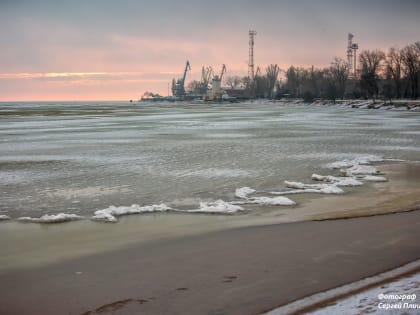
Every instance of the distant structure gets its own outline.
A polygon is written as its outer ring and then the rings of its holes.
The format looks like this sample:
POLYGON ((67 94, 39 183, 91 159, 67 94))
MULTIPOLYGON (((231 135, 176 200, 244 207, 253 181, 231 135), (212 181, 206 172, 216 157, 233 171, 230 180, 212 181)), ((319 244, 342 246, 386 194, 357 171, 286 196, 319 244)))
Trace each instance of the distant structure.
POLYGON ((172 84, 172 92, 173 96, 180 97, 184 96, 185 94, 185 86, 184 88, 186 76, 188 70, 191 70, 190 64, 188 60, 187 60, 183 75, 182 77, 177 80, 173 79, 172 84))
POLYGON ((254 41, 254 36, 257 35, 257 32, 253 30, 250 30, 249 33, 249 57, 248 72, 248 76, 251 82, 255 81, 254 80, 254 57, 253 53, 254 41))
POLYGON ((212 81, 212 89, 210 92, 210 94, 207 98, 210 100, 221 100, 222 98, 223 93, 222 89, 221 84, 223 77, 224 73, 226 72, 226 68, 225 64, 223 64, 220 76, 216 74, 213 78, 212 81))
POLYGON ((347 56, 349 69, 350 73, 350 77, 351 77, 355 78, 357 74, 357 49, 359 48, 357 43, 353 43, 353 39, 354 35, 350 33, 348 33, 348 39, 347 56))

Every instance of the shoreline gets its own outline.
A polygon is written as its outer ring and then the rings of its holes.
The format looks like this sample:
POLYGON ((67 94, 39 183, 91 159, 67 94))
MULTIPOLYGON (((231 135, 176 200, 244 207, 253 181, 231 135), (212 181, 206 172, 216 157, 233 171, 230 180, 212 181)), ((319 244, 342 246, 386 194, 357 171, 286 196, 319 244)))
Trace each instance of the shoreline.
POLYGON ((25 224, 14 222, 3 222, 14 235, 28 228, 34 237, 24 234, 16 236, 13 243, 2 237, 5 254, 0 261, 0 313, 14 314, 37 313, 46 314, 65 313, 78 315, 118 314, 260 314, 308 296, 357 281, 420 259, 420 216, 419 183, 420 165, 416 163, 381 163, 376 167, 390 178, 388 182, 369 183, 366 189, 355 188, 343 195, 302 196, 301 204, 289 209, 276 208, 257 216, 150 215, 125 217, 117 224, 104 224, 87 221, 59 224, 25 224), (159 232, 154 230, 153 221, 166 221, 159 232), (189 221, 184 225, 171 224, 173 219, 189 221), (13 256, 8 262, 7 253, 13 256))
POLYGON ((362 279, 400 266, 420 258, 420 228, 420 211, 342 220, 296 222, 266 226, 246 227, 163 241, 134 245, 127 248, 71 260, 44 267, 7 273, 0 276, 1 284, 0 311, 8 314, 37 313, 50 314, 57 313, 80 314, 109 314, 119 309, 122 315, 139 312, 147 314, 257 314, 291 302, 309 295, 362 279))
POLYGON ((415 211, 420 209, 420 181, 420 163, 383 163, 375 166, 390 179, 386 182, 368 183, 361 187, 352 188, 347 193, 338 195, 304 194, 294 196, 298 204, 294 206, 270 207, 251 209, 245 213, 231 215, 199 214, 155 213, 123 216, 117 224, 109 224, 86 220, 58 223, 24 223, 13 221, 0 222, 0 245, 3 249, 0 259, 0 274, 15 270, 36 268, 64 262, 72 259, 114 251, 123 248, 159 241, 167 241, 184 237, 195 237, 206 233, 217 232, 239 228, 283 224, 294 222, 318 222, 340 219, 350 219, 360 217, 373 217, 385 214, 415 211))

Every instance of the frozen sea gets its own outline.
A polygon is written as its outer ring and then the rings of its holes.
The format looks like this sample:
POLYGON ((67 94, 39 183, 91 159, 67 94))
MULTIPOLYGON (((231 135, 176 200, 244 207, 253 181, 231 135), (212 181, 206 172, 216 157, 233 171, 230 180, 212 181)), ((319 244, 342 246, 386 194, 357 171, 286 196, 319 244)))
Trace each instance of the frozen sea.
MULTIPOLYGON (((313 106, 259 102, 224 104, 152 103, 94 102, 34 103, 0 103, 0 218, 35 220, 47 215, 56 220, 61 212, 71 219, 95 217, 111 221, 121 214, 149 212, 162 212, 179 211, 229 213, 244 211, 270 211, 271 207, 291 206, 286 200, 293 200, 293 194, 273 195, 264 192, 290 192, 284 181, 311 184, 311 174, 338 175, 329 165, 334 162, 390 159, 413 161, 420 161, 420 113, 399 111, 356 109, 333 106, 313 106), (253 189, 261 194, 254 198, 249 197, 253 189), (236 190, 244 187, 253 188, 249 190, 236 190), (251 208, 256 204, 267 207, 251 208)), ((311 186, 302 189, 319 189, 311 186)))

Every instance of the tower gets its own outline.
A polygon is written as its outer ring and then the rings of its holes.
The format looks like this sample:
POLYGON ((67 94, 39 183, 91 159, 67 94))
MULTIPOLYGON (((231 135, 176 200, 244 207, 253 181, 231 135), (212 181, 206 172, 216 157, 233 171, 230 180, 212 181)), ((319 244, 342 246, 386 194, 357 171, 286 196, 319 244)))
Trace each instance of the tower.
POLYGON ((352 40, 354 36, 353 34, 349 33, 348 34, 348 40, 347 55, 347 59, 349 70, 352 71, 353 54, 352 45, 352 40))
POLYGON ((248 72, 248 76, 251 82, 255 81, 254 80, 254 58, 253 53, 254 41, 254 37, 257 33, 256 31, 252 30, 250 30, 249 33, 249 57, 248 72))
POLYGON ((352 42, 354 35, 350 33, 348 35, 347 60, 350 74, 351 77, 356 77, 357 73, 357 49, 359 48, 357 43, 352 42))

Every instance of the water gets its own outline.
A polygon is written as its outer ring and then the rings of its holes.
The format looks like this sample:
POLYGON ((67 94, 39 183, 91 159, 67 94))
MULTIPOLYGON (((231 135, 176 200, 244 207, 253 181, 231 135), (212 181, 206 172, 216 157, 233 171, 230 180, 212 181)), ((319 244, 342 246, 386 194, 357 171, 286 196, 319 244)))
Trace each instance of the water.
POLYGON ((369 155, 414 161, 420 159, 420 113, 354 109, 331 106, 282 105, 274 103, 250 103, 224 105, 95 103, 0 103, 0 214, 16 218, 23 216, 36 217, 46 214, 69 213, 89 217, 96 211, 112 206, 153 205, 162 203, 176 209, 198 209, 200 202, 213 202, 219 199, 227 201, 235 200, 235 189, 246 186, 262 191, 276 191, 284 189, 284 180, 310 182, 311 173, 329 174, 333 171, 324 168, 327 163, 369 155))

